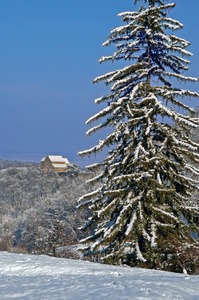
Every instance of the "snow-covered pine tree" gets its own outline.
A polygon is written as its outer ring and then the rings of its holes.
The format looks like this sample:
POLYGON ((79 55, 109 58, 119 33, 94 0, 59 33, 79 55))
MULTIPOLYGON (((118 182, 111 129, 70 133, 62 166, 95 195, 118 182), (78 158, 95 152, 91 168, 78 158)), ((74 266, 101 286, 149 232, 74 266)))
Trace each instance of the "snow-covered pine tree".
POLYGON ((101 188, 83 196, 79 200, 80 206, 87 205, 94 213, 82 229, 95 225, 94 234, 83 240, 86 245, 83 250, 86 256, 96 253, 104 254, 103 261, 107 263, 125 263, 132 266, 139 266, 164 268, 163 262, 167 260, 167 243, 171 240, 176 240, 181 250, 192 245, 198 245, 194 237, 198 231, 198 219, 199 211, 197 207, 190 207, 189 202, 190 193, 198 184, 197 178, 199 171, 196 165, 199 161, 198 144, 190 140, 189 133, 192 128, 198 127, 199 119, 188 116, 195 111, 183 103, 182 98, 199 97, 198 93, 175 87, 172 83, 172 79, 177 79, 181 82, 196 82, 199 78, 185 77, 182 73, 188 69, 189 62, 185 57, 193 55, 185 49, 190 43, 185 40, 174 35, 173 32, 183 27, 181 23, 168 17, 168 10, 174 8, 176 4, 163 0, 144 0, 147 6, 141 6, 137 12, 126 12, 118 14, 126 24, 111 31, 110 35, 103 46, 115 44, 116 52, 111 56, 101 58, 100 63, 107 61, 125 61, 127 66, 96 78, 94 82, 105 81, 105 85, 112 85, 110 93, 94 101, 96 103, 107 103, 106 107, 88 120, 86 125, 102 119, 102 122, 87 131, 87 136, 109 125, 113 130, 107 137, 96 146, 88 150, 79 152, 80 157, 101 151, 106 146, 111 148, 103 162, 88 166, 89 170, 102 169, 101 173, 91 181, 101 183, 101 188), (176 112, 173 107, 183 108, 184 114, 179 113, 179 108, 176 112))

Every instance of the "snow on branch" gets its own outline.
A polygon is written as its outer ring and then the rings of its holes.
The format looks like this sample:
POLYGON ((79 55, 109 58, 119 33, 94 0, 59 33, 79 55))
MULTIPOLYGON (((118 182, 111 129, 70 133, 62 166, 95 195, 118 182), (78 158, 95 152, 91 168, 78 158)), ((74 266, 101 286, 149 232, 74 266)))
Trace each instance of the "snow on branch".
POLYGON ((104 192, 104 194, 109 196, 118 195, 124 194, 126 191, 126 190, 124 187, 123 189, 109 190, 104 192))
POLYGON ((170 108, 164 106, 161 101, 157 101, 156 104, 161 110, 165 112, 168 116, 172 117, 174 113, 170 108))
POLYGON ((131 101, 132 100, 134 99, 135 96, 136 98, 136 93, 138 92, 139 88, 141 89, 145 84, 143 81, 142 83, 136 84, 133 88, 131 92, 129 97, 131 101))
POLYGON ((193 184, 199 184, 199 180, 195 180, 189 177, 187 177, 183 175, 178 174, 178 177, 184 179, 184 180, 193 184))
POLYGON ((166 211, 156 207, 152 206, 153 210, 154 210, 158 212, 171 218, 177 221, 179 219, 176 217, 172 214, 168 212, 166 212, 166 211))
MULTIPOLYGON (((124 82, 123 81, 124 80, 126 81, 124 81, 125 83, 128 79, 128 78, 127 75, 132 74, 137 70, 138 70, 143 67, 143 63, 136 63, 138 64, 134 64, 123 68, 116 71, 115 72, 112 76, 111 75, 107 81, 108 83, 115 82, 113 81, 119 80, 119 84, 124 82), (125 74, 125 77, 127 77, 122 80, 121 77, 121 76, 125 74)), ((117 82, 116 83, 117 85, 117 82)))
POLYGON ((182 28, 183 28, 183 24, 178 21, 171 18, 164 18, 164 21, 170 22, 171 24, 175 24, 182 28))
POLYGON ((153 37, 156 39, 157 37, 158 39, 161 38, 163 40, 165 40, 170 43, 171 41, 171 40, 170 36, 167 35, 160 32, 156 32, 158 33, 154 33, 153 37))
POLYGON ((99 145, 93 147, 87 150, 82 151, 78 152, 78 155, 81 156, 91 155, 91 154, 96 152, 103 148, 104 147, 100 147, 102 146, 102 142, 100 142, 99 145))
POLYGON ((157 188, 156 186, 155 190, 162 193, 166 193, 164 194, 168 193, 171 194, 169 193, 174 192, 175 194, 175 189, 171 188, 167 187, 169 188, 164 187, 166 188, 157 188))
MULTIPOLYGON (((144 97, 140 103, 142 103, 150 101, 155 100, 155 102, 158 102, 158 100, 154 93, 150 93, 145 97, 144 97)), ((148 110, 151 111, 153 110, 148 110)))
POLYGON ((160 185, 162 185, 162 183, 161 178, 159 172, 157 175, 157 180, 160 185))
POLYGON ((198 119, 191 118, 188 116, 184 116, 176 112, 174 116, 174 120, 187 125, 194 128, 198 128, 199 125, 198 120, 198 119))
POLYGON ((155 223, 157 226, 168 227, 174 228, 175 226, 176 225, 170 224, 162 223, 158 221, 155 221, 155 223))
POLYGON ((104 233, 104 237, 107 238, 109 238, 116 234, 119 230, 120 232, 120 228, 115 226, 115 224, 113 225, 109 228, 106 229, 104 233))
POLYGON ((124 11, 126 12, 118 13, 118 17, 123 17, 121 18, 126 17, 133 17, 137 15, 139 13, 132 11, 134 12, 130 11, 124 11))
POLYGON ((127 227, 125 234, 125 236, 128 236, 132 229, 135 222, 137 218, 136 211, 135 213, 134 211, 133 216, 130 221, 130 222, 127 227))
POLYGON ((187 46, 191 45, 190 44, 190 42, 184 39, 179 37, 172 34, 171 33, 170 38, 173 40, 179 42, 184 45, 187 46))
POLYGON ((107 125, 107 122, 103 123, 102 123, 93 127, 86 132, 86 135, 89 136, 93 133, 99 130, 100 130, 107 125))
MULTIPOLYGON (((90 199, 94 197, 100 193, 101 192, 101 188, 98 189, 92 192, 88 193, 84 195, 78 199, 78 203, 82 202, 82 201, 90 199)), ((81 203, 83 205, 86 203, 81 203)))
POLYGON ((192 81, 196 82, 199 81, 199 78, 190 77, 186 77, 182 75, 176 73, 164 72, 163 71, 164 75, 166 75, 170 77, 175 77, 182 80, 187 81, 192 81))
POLYGON ((156 104, 162 111, 168 115, 168 116, 173 117, 174 120, 180 122, 181 122, 189 126, 197 128, 198 126, 199 125, 195 124, 194 119, 187 117, 186 117, 163 105, 161 101, 157 101, 156 104))
POLYGON ((143 231, 143 237, 146 239, 150 242, 151 241, 151 237, 150 236, 144 228, 143 227, 142 233, 143 231))
POLYGON ((194 55, 190 52, 186 50, 179 46, 176 46, 172 45, 171 48, 173 50, 179 52, 183 55, 189 56, 193 56, 194 55))
MULTIPOLYGON (((136 177, 133 178, 137 183, 140 182, 144 177, 145 179, 150 177, 151 179, 153 177, 152 174, 151 174, 148 172, 143 172, 140 176, 136 178, 136 177)), ((149 171, 153 171, 155 170, 151 170, 149 171)), ((134 175, 138 175, 140 174, 136 174, 134 175)))
POLYGON ((79 228, 77 229, 82 230, 84 230, 90 226, 91 226, 91 225, 94 221, 94 220, 91 216, 86 223, 82 226, 79 228))
POLYGON ((186 202, 187 200, 188 202, 188 198, 183 196, 180 194, 176 192, 177 198, 181 198, 179 199, 182 200, 186 202))
POLYGON ((168 4, 159 6, 161 7, 156 7, 160 10, 164 10, 162 9, 166 10, 172 8, 174 8, 176 4, 174 3, 170 3, 168 4))
POLYGON ((175 138, 177 137, 173 136, 172 137, 172 138, 176 145, 180 145, 187 148, 188 149, 192 151, 197 151, 198 147, 195 146, 195 147, 188 143, 186 143, 183 141, 181 141, 175 138))
POLYGON ((126 175, 120 175, 113 178, 113 181, 122 181, 127 179, 128 180, 132 180, 132 179, 136 181, 137 182, 139 182, 142 178, 151 177, 153 177, 151 176, 153 175, 148 172, 143 172, 140 176, 138 175, 140 174, 135 173, 126 175), (138 176, 140 177, 135 178, 137 177, 136 176, 138 176))
POLYGON ((128 204, 123 206, 123 207, 116 221, 116 225, 121 224, 122 218, 123 218, 126 211, 131 207, 131 203, 128 204))
MULTIPOLYGON (((114 58, 111 56, 102 56, 100 60, 99 58, 99 63, 100 63, 111 60, 114 58)), ((104 44, 103 43, 103 45, 104 45, 104 44)))
MULTIPOLYGON (((180 91, 174 90, 169 90, 171 91, 167 91, 163 96, 167 102, 169 96, 178 96, 182 97, 186 96, 190 97, 194 97, 198 98, 199 96, 199 94, 195 92, 191 92, 188 90, 178 90, 180 91)), ((195 109, 191 108, 190 106, 186 105, 183 103, 179 101, 173 97, 170 97, 169 99, 172 103, 176 104, 193 113, 195 112, 195 109)))
POLYGON ((162 25, 166 28, 173 30, 176 30, 180 28, 182 26, 172 24, 168 22, 163 22, 162 25))
POLYGON ((139 202, 138 205, 139 211, 140 219, 143 220, 143 212, 141 202, 139 202))
POLYGON ((113 71, 108 73, 107 73, 103 75, 96 77, 93 81, 93 83, 97 83, 96 82, 104 80, 110 77, 111 76, 112 76, 118 71, 113 71))
POLYGON ((112 111, 112 107, 110 106, 109 106, 105 108, 101 111, 93 116, 87 120, 85 124, 86 124, 86 125, 91 123, 106 115, 107 114, 108 114, 112 111))
POLYGON ((109 210, 111 207, 115 205, 118 200, 116 197, 115 199, 111 201, 108 205, 104 206, 102 209, 101 208, 99 212, 98 210, 98 217, 100 217, 100 216, 105 214, 105 212, 109 210))
MULTIPOLYGON (((125 25, 117 27, 109 32, 112 34, 116 34, 114 33, 119 34, 117 33, 122 33, 126 32, 126 29, 130 26, 128 25, 125 25)), ((104 47, 104 44, 103 45, 104 47)))
POLYGON ((138 242, 136 242, 136 251, 137 259, 141 261, 146 262, 147 261, 143 256, 140 250, 138 242))
POLYGON ((179 205, 179 208, 183 208, 181 209, 192 211, 194 213, 198 214, 199 212, 199 206, 198 208, 197 204, 194 206, 189 206, 185 204, 183 205, 179 205))
POLYGON ((86 181, 88 184, 92 183, 92 184, 103 178, 103 173, 102 173, 97 176, 86 181))
MULTIPOLYGON (((92 235, 90 236, 89 236, 85 238, 80 240, 79 242, 82 243, 86 243, 90 241, 92 241, 95 236, 96 235, 92 235)), ((85 247, 87 248, 77 248, 81 250, 87 249, 90 249, 90 246, 85 247)))
MULTIPOLYGON (((195 97, 199 97, 199 94, 196 92, 192 92, 187 89, 188 90, 181 90, 183 89, 179 90, 172 90, 174 89, 171 90, 166 92, 165 95, 166 96, 173 95, 184 96, 195 97)), ((194 113, 194 109, 192 109, 193 111, 194 113)))
POLYGON ((155 241, 157 237, 156 232, 156 226, 157 225, 153 224, 151 226, 152 231, 151 232, 151 245, 152 249, 154 247, 156 247, 157 243, 155 241))
MULTIPOLYGON (((182 135, 182 136, 184 139, 185 140, 193 146, 198 148, 196 149, 199 149, 199 143, 196 143, 194 142, 186 136, 182 135)), ((198 153, 194 153, 195 156, 196 154, 197 158, 199 154, 198 153)), ((197 119, 197 123, 199 120, 199 119, 197 119)))
MULTIPOLYGON (((87 199, 81 202, 81 203, 77 205, 77 208, 79 208, 89 204, 91 201, 90 199, 87 199)), ((77 201, 80 201, 81 197, 80 199, 77 201)))
POLYGON ((100 239, 96 241, 96 242, 92 244, 91 248, 90 248, 92 252, 96 247, 98 247, 103 241, 103 240, 101 237, 100 239))
POLYGON ((95 98, 95 102, 94 100, 95 104, 98 104, 102 102, 108 101, 110 99, 114 99, 114 95, 112 92, 111 94, 104 96, 101 97, 96 99, 95 98))
POLYGON ((139 155, 139 152, 143 152, 145 155, 149 155, 149 152, 144 149, 144 147, 143 147, 141 142, 139 142, 138 145, 135 150, 134 155, 135 160, 137 160, 139 155))
POLYGON ((86 166, 86 169, 90 170, 94 170, 99 168, 103 166, 105 164, 103 163, 94 163, 94 164, 86 166))
POLYGON ((186 163, 185 168, 190 171, 195 175, 199 176, 199 169, 198 169, 193 166, 191 166, 187 164, 186 163))

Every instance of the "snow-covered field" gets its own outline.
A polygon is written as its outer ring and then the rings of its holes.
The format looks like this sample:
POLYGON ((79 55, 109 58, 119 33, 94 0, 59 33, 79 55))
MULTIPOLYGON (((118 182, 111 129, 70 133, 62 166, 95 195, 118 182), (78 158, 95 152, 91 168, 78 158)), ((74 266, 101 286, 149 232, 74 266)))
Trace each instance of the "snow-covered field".
POLYGON ((69 299, 78 300, 99 300, 103 299, 110 300, 136 299, 137 300, 146 299, 157 300, 164 299, 173 300, 171 299, 195 300, 199 300, 199 276, 189 276, 187 279, 184 274, 180 274, 151 270, 113 266, 99 264, 75 260, 55 258, 44 256, 38 256, 0 252, 0 300, 11 299, 30 300, 34 299, 45 300, 71 300, 69 299))

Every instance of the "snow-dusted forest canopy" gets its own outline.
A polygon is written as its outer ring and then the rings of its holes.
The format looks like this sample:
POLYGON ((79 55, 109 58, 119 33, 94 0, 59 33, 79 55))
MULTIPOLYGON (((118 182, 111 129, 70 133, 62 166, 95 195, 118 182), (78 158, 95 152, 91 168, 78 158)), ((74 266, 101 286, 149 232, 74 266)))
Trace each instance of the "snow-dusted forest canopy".
POLYGON ((72 243, 77 243, 79 239, 83 237, 82 232, 78 229, 85 221, 89 214, 87 210, 81 211, 77 211, 77 200, 83 192, 87 192, 91 191, 91 186, 85 182, 92 174, 82 172, 77 166, 64 175, 60 175, 54 172, 45 173, 40 170, 39 165, 35 164, 18 162, 4 161, 0 161, 0 250, 19 251, 50 254, 61 246, 65 246, 72 243))
POLYGON ((90 135, 104 128, 109 127, 111 132, 93 148, 80 152, 80 156, 89 156, 108 148, 107 155, 103 162, 89 166, 90 170, 100 169, 101 173, 91 182, 101 182, 101 187, 90 193, 83 195, 79 200, 81 207, 88 206, 92 211, 93 215, 81 229, 97 226, 94 233, 82 241, 86 244, 83 250, 86 256, 97 252, 102 254, 104 263, 122 264, 179 271, 188 261, 186 266, 193 270, 195 266, 199 264, 198 257, 199 246, 198 241, 199 207, 190 203, 191 196, 198 188, 199 164, 199 143, 190 137, 191 131, 197 129, 199 125, 199 119, 193 116, 194 110, 183 103, 183 99, 199 98, 198 92, 187 90, 184 83, 188 82, 197 83, 199 79, 186 76, 189 64, 189 57, 193 55, 188 50, 189 42, 175 35, 184 26, 177 20, 172 19, 169 15, 172 9, 177 9, 172 1, 160 0, 138 0, 134 3, 140 3, 139 11, 129 11, 118 14, 125 24, 113 29, 103 46, 115 45, 116 50, 111 56, 102 56, 99 63, 110 62, 122 62, 126 65, 94 79, 94 83, 103 81, 110 89, 110 93, 95 100, 96 104, 105 103, 105 108, 87 120, 86 124, 93 126, 86 133, 90 135), (188 257, 194 257, 192 264, 188 257))

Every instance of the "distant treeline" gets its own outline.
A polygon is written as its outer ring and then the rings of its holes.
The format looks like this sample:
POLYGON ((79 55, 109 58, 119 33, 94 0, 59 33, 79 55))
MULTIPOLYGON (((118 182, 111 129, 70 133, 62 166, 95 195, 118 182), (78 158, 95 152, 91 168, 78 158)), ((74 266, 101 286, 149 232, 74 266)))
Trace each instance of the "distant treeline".
POLYGON ((0 169, 15 168, 22 167, 26 167, 30 166, 39 167, 39 163, 25 162, 18 161, 14 160, 13 161, 5 160, 1 160, 0 158, 0 169))

